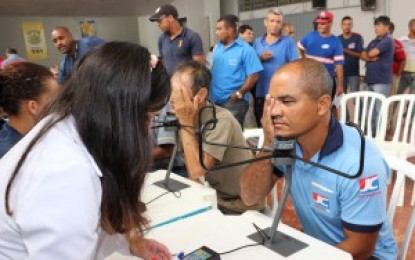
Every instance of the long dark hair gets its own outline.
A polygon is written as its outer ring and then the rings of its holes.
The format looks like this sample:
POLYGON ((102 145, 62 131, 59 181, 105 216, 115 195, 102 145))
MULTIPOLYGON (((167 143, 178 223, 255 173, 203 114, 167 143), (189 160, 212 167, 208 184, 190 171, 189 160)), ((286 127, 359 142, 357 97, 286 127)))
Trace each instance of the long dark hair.
POLYGON ((0 73, 0 107, 9 115, 18 115, 20 112, 20 105, 22 100, 37 100, 48 88, 46 82, 49 79, 53 79, 53 74, 44 66, 28 62, 16 62, 7 66, 0 73))
POLYGON ((132 43, 120 42, 109 42, 90 52, 80 59, 76 64, 71 77, 50 107, 48 112, 53 115, 38 134, 31 142, 19 161, 7 186, 5 201, 6 211, 10 216, 12 212, 9 203, 10 189, 20 169, 31 150, 38 140, 58 122, 70 115, 74 117, 79 135, 103 174, 101 181, 102 189, 101 216, 101 226, 107 233, 124 233, 135 228, 141 229, 147 222, 142 215, 140 197, 145 175, 148 170, 151 157, 149 131, 149 118, 148 111, 167 98, 168 92, 163 89, 167 85, 156 85, 160 88, 151 88, 151 77, 161 77, 156 73, 163 73, 163 70, 153 70, 153 76, 150 71, 150 55, 147 49, 132 43))

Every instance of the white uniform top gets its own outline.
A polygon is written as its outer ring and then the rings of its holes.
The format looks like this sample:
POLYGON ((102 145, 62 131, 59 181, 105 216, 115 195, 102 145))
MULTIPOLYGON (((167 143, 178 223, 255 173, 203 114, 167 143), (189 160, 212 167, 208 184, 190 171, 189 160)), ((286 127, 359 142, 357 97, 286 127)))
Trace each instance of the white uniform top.
POLYGON ((81 140, 76 129, 73 117, 69 117, 58 123, 44 135, 32 149, 13 184, 10 195, 10 206, 13 212, 12 216, 7 215, 5 211, 5 190, 11 175, 18 161, 30 142, 50 118, 49 116, 38 124, 0 160, 0 259, 22 259, 41 260, 58 259, 62 260, 71 259, 81 260, 86 259, 101 259, 117 250, 123 253, 128 253, 128 248, 122 236, 109 236, 100 229, 100 208, 102 191, 100 179, 102 174, 81 140), (108 248, 108 241, 112 242, 111 247, 122 247, 120 248, 108 248))

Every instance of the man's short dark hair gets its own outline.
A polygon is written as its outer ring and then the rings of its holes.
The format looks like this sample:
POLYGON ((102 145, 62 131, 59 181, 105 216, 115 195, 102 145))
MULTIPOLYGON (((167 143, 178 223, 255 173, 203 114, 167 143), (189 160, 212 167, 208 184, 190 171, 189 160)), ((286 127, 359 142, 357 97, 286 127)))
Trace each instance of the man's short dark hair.
POLYGON ((253 29, 250 25, 244 24, 245 25, 241 25, 238 30, 238 33, 241 34, 245 33, 246 30, 250 30, 253 31, 253 29))
POLYGON ((390 22, 389 26, 389 30, 392 35, 395 29, 395 26, 393 22, 390 22))
POLYGON ((374 22, 374 25, 382 24, 388 26, 389 26, 391 22, 389 17, 387 16, 380 16, 376 18, 374 22))
POLYGON ((225 25, 225 26, 233 28, 236 33, 237 31, 237 25, 239 21, 239 19, 236 15, 232 14, 228 14, 226 15, 225 15, 220 18, 219 18, 217 22, 219 22, 223 21, 225 25))
POLYGON ((189 71, 192 78, 192 86, 191 86, 193 94, 194 94, 198 93, 201 88, 207 88, 209 91, 209 87, 211 82, 212 77, 210 71, 203 65, 195 61, 191 60, 186 60, 188 61, 183 61, 178 64, 176 68, 175 73, 183 73, 189 71))
POLYGON ((353 18, 349 16, 344 16, 341 21, 342 21, 342 23, 346 20, 353 20, 353 18))
POLYGON ((14 48, 7 48, 6 51, 7 54, 18 54, 17 50, 14 48))
POLYGON ((415 22, 415 18, 413 19, 412 19, 408 22, 408 26, 411 26, 413 22, 414 24, 415 22))

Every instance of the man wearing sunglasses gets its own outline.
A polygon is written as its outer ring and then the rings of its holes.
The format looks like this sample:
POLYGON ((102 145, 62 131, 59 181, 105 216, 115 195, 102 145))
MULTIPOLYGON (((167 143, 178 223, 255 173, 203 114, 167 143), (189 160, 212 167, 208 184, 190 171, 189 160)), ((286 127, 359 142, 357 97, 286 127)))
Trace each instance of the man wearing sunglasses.
POLYGON ((200 35, 181 24, 178 19, 178 13, 176 8, 170 4, 166 4, 159 7, 149 19, 152 22, 156 22, 162 33, 159 38, 158 43, 159 54, 163 61, 169 75, 172 75, 176 65, 181 61, 190 60, 194 60, 202 64, 205 64, 205 60, 202 42, 200 35))

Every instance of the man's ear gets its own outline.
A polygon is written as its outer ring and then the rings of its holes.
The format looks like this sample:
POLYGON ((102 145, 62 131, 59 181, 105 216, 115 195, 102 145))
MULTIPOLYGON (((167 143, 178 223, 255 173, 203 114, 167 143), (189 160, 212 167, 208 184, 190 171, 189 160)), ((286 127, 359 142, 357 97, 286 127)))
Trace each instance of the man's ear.
POLYGON ((318 115, 322 115, 320 116, 327 114, 331 109, 332 104, 332 100, 330 95, 324 94, 326 95, 321 96, 318 100, 318 115))
POLYGON ((199 92, 195 95, 199 98, 197 99, 204 103, 205 99, 206 100, 208 96, 208 89, 205 87, 203 87, 198 91, 199 92))

